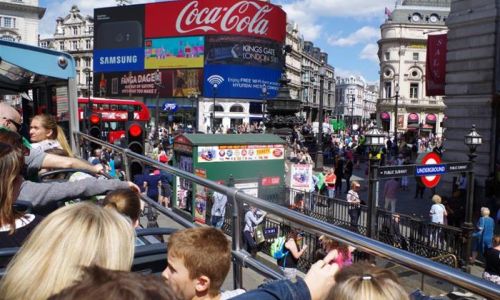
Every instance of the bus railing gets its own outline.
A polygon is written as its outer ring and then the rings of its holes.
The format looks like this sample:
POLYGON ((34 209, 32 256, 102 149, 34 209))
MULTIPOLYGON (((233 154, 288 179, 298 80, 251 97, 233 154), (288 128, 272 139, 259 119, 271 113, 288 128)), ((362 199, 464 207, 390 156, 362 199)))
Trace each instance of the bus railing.
MULTIPOLYGON (((258 208, 272 215, 285 219, 306 231, 320 235, 325 234, 342 242, 353 246, 363 251, 422 273, 440 279, 484 297, 495 299, 500 298, 500 292, 497 285, 469 274, 397 248, 325 222, 286 208, 271 202, 248 195, 234 188, 227 187, 159 162, 126 149, 111 145, 79 132, 74 132, 75 136, 114 150, 122 154, 124 164, 132 159, 179 176, 227 196, 228 202, 233 204, 232 225, 233 279, 235 288, 242 288, 242 269, 243 265, 252 267, 271 276, 281 277, 274 271, 267 273, 264 265, 260 264, 245 251, 241 249, 243 208, 244 203, 258 208)), ((170 217, 174 214, 153 201, 148 202, 161 212, 170 217)))

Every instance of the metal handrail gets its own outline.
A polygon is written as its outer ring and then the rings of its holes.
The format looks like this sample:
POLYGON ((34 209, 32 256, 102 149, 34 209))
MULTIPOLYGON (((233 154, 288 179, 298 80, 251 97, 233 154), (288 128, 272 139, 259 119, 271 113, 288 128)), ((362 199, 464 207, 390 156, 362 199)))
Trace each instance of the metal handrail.
MULTIPOLYGON (((228 201, 233 201, 233 251, 240 252, 241 236, 240 225, 243 211, 242 207, 244 202, 267 212, 286 219, 301 226, 311 232, 318 234, 327 234, 344 243, 349 244, 370 254, 375 255, 430 276, 436 277, 468 290, 481 296, 489 298, 500 298, 500 292, 497 285, 453 268, 434 262, 430 260, 361 235, 310 217, 300 213, 246 194, 234 188, 224 186, 159 162, 122 148, 114 146, 79 132, 74 132, 75 135, 122 153, 127 160, 129 157, 179 176, 228 196, 228 201)), ((235 287, 241 287, 241 271, 242 266, 239 260, 233 262, 235 287)), ((168 211, 159 205, 153 205, 162 212, 168 211)), ((254 258, 248 258, 249 262, 254 258)), ((169 215, 174 215, 172 211, 169 215)))

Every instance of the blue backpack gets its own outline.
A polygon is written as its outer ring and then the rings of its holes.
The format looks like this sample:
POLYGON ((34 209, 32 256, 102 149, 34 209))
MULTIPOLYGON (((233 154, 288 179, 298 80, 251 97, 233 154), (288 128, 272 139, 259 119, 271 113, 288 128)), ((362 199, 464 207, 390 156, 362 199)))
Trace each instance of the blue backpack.
POLYGON ((273 258, 278 259, 284 258, 289 252, 290 251, 285 251, 286 248, 284 246, 286 242, 286 237, 282 236, 275 239, 271 245, 270 249, 270 253, 273 258))

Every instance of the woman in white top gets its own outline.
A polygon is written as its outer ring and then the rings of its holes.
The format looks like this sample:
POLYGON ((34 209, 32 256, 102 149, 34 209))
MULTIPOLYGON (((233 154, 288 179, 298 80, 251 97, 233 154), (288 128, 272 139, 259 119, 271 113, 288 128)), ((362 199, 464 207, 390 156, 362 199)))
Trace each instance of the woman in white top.
POLYGON ((359 189, 360 191, 360 186, 359 182, 355 181, 351 181, 351 188, 348 192, 346 198, 347 202, 349 203, 349 207, 348 212, 350 219, 351 230, 353 230, 357 232, 358 228, 358 222, 361 210, 360 206, 361 202, 358 193, 359 189))
POLYGON ((51 115, 46 114, 42 114, 34 117, 31 122, 30 127, 30 139, 33 144, 32 145, 33 148, 40 148, 44 151, 50 149, 57 148, 62 149, 66 151, 70 157, 74 157, 73 153, 65 136, 64 132, 61 127, 57 125, 57 121, 55 117, 51 115))
POLYGON ((439 224, 445 224, 444 219, 445 216, 447 216, 447 213, 444 205, 441 203, 442 201, 441 197, 438 195, 434 195, 432 198, 432 202, 434 203, 431 207, 430 214, 431 218, 431 222, 439 224))

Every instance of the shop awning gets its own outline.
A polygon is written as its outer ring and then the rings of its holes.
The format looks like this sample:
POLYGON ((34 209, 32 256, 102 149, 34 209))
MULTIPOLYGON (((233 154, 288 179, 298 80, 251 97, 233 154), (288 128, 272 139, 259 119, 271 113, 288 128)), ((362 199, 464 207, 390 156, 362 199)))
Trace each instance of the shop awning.
POLYGON ((418 114, 414 113, 410 113, 408 116, 408 118, 407 123, 410 124, 417 123, 419 122, 419 118, 418 114))
POLYGON ((429 124, 435 124, 437 120, 437 116, 434 114, 427 114, 426 119, 426 123, 429 124))
POLYGON ((390 119, 390 114, 387 112, 381 112, 380 114, 380 118, 384 121, 389 121, 390 119))

